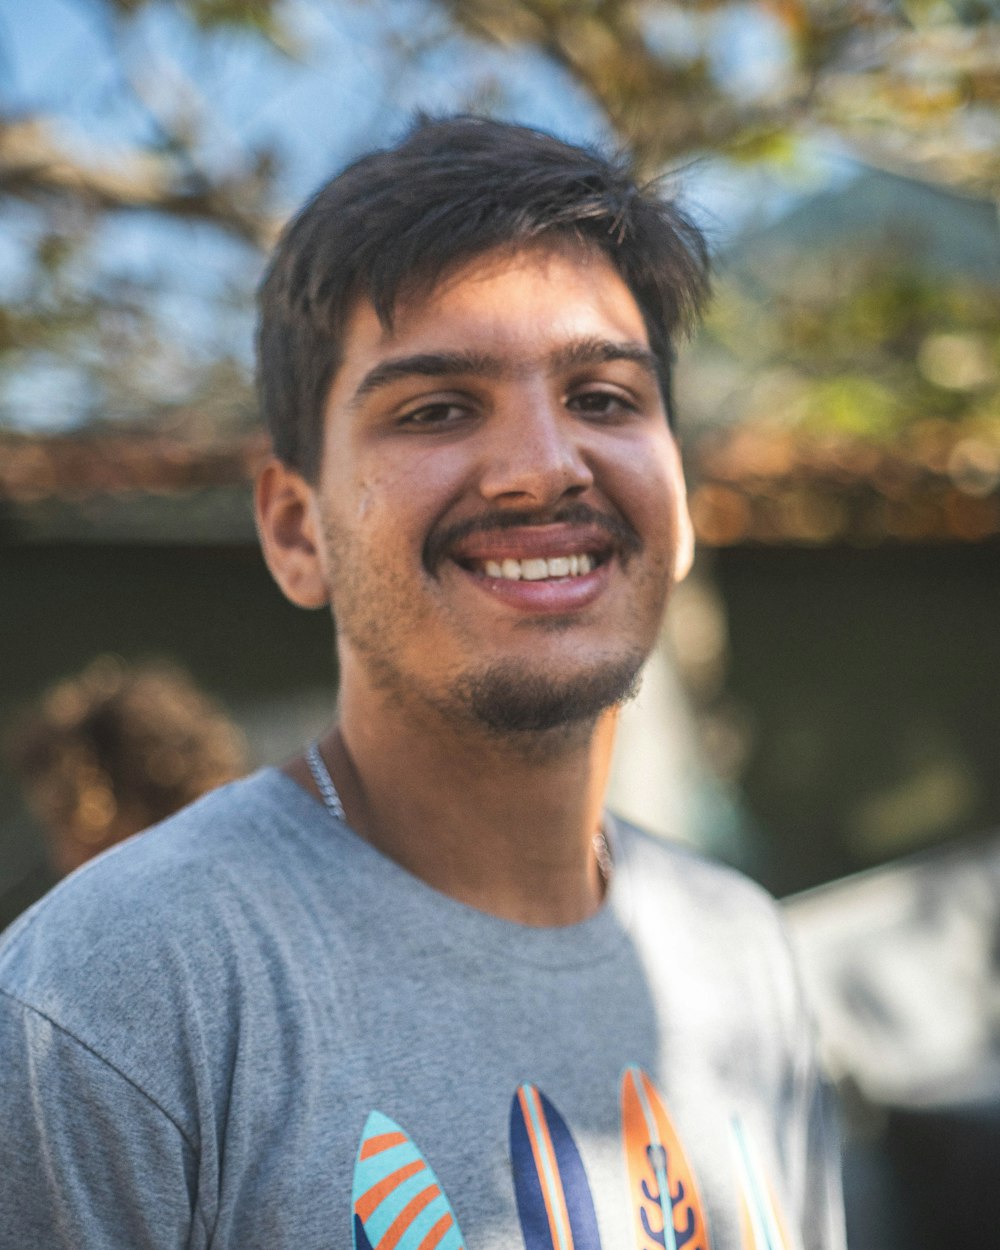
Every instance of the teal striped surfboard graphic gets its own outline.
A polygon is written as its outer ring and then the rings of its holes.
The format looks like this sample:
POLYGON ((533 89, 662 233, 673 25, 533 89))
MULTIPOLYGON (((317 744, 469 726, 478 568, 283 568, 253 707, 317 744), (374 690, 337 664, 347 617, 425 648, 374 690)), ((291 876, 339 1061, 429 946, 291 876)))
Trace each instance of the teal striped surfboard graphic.
POLYGON ((741 1197, 741 1220, 743 1236, 743 1250, 787 1250, 788 1243, 773 1192, 767 1182, 765 1173, 754 1145, 741 1120, 734 1116, 730 1124, 741 1197))
POLYGON ((374 1109, 364 1125, 354 1170, 352 1194, 353 1250, 464 1250, 464 1243, 453 1211, 432 1169, 408 1134, 388 1116, 374 1109))

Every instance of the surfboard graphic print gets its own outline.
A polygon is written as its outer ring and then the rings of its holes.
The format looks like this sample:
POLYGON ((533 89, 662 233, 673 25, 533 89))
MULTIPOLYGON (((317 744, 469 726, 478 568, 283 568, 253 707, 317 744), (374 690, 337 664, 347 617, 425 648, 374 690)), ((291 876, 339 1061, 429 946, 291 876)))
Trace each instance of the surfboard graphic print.
POLYGON ((663 1102, 650 1079, 639 1067, 631 1065, 623 1073, 621 1093, 623 1139, 634 1223, 635 1250, 711 1250, 707 1227, 694 1176, 663 1102))
POLYGON ((526 1250, 600 1250, 600 1240, 593 1200, 580 1154, 565 1122, 552 1103, 533 1084, 525 1083, 519 1086, 512 1100, 510 1118, 510 1146, 517 1205, 526 1250))
POLYGON ((363 1129, 354 1171, 352 1192, 353 1242, 355 1250, 464 1250, 463 1240, 452 1209, 434 1173, 413 1141, 392 1119, 376 1110, 370 1113, 363 1129))
POLYGON ((787 1250, 789 1244, 773 1191, 768 1183, 758 1155, 739 1117, 730 1121, 741 1199, 742 1250, 787 1250))

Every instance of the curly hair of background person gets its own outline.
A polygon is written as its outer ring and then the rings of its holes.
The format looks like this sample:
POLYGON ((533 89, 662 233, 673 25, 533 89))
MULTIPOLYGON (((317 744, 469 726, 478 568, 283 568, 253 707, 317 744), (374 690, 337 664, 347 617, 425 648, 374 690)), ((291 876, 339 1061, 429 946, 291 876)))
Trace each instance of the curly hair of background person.
POLYGON ((7 736, 6 753, 31 810, 44 830, 50 863, 59 876, 68 873, 101 850, 162 819, 207 791, 246 772, 246 742, 218 703, 199 689, 183 668, 164 660, 128 664, 117 656, 103 655, 92 661, 82 672, 57 683, 18 719, 7 736))

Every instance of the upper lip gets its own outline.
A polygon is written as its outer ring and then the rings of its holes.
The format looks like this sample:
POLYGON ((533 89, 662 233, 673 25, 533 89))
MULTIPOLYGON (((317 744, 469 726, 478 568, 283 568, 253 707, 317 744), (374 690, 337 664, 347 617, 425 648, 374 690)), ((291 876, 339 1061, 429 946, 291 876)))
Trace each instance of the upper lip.
POLYGON ((512 559, 551 558, 586 553, 594 555, 611 552, 616 545, 607 532, 601 526, 558 523, 536 526, 525 526, 474 533, 452 544, 448 549, 448 555, 457 562, 512 559))
POLYGON ((600 557, 618 553, 626 558, 640 549, 641 543, 637 533, 624 519, 603 513, 585 504, 574 504, 547 518, 525 513, 496 513, 460 521, 432 532, 425 545, 424 558, 426 567, 432 572, 446 557, 461 563, 488 560, 546 558, 585 553, 600 557))

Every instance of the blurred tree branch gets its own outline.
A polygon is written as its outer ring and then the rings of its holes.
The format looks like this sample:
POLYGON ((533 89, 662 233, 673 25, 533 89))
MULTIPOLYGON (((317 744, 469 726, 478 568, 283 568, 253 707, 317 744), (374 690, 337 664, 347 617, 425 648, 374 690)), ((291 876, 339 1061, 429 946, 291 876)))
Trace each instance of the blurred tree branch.
MULTIPOLYGON (((713 153, 749 165, 794 154, 800 141, 833 139, 872 164, 1000 199, 1000 5, 993 0, 529 0, 411 0, 411 18, 395 24, 397 0, 302 0, 314 13, 363 12, 384 26, 387 54, 408 55, 407 74, 438 85, 442 47, 461 57, 476 45, 541 54, 561 81, 571 80, 593 101, 611 131, 633 150, 639 171, 649 177, 713 153)), ((81 419, 193 420, 197 411, 242 424, 252 413, 248 366, 226 341, 187 343, 154 275, 131 276, 119 266, 107 227, 138 218, 178 232, 193 227, 243 248, 243 257, 205 302, 207 326, 237 319, 245 338, 252 280, 276 227, 283 169, 281 152, 241 141, 218 143, 219 120, 211 102, 211 80, 172 64, 167 75, 135 34, 151 12, 184 21, 196 45, 230 37, 298 56, 286 0, 75 0, 105 45, 114 83, 112 107, 142 119, 127 141, 104 146, 66 126, 68 109, 59 93, 16 109, 0 102, 0 212, 18 231, 22 273, 0 300, 0 421, 23 419, 25 397, 55 363, 79 381, 54 400, 81 419)), ((504 105, 504 81, 487 67, 482 72, 481 99, 504 105)))
POLYGON ((505 45, 533 45, 585 87, 648 174, 706 150, 751 158, 782 132, 810 133, 828 127, 875 162, 997 195, 1000 190, 1000 9, 991 3, 892 3, 876 0, 757 0, 756 4, 725 3, 721 0, 646 0, 442 0, 455 22, 471 36, 505 45), (785 65, 762 92, 746 93, 712 62, 712 41, 724 18, 750 21, 756 10, 759 38, 786 54, 785 65), (680 38, 657 37, 666 18, 680 38))
POLYGON ((215 177, 199 170, 185 150, 159 152, 143 149, 116 154, 104 164, 79 161, 56 138, 49 123, 41 118, 0 122, 0 197, 11 196, 36 201, 51 194, 69 197, 92 211, 123 210, 163 213, 173 217, 205 221, 225 229, 255 245, 264 246, 273 236, 274 225, 266 210, 270 161, 266 156, 244 175, 215 177))
MULTIPOLYGON (((993 194, 1000 194, 1000 10, 990 3, 890 3, 885 0, 760 0, 751 5, 717 0, 647 0, 440 0, 440 7, 465 35, 509 47, 534 47, 582 86, 608 118, 611 130, 630 145, 641 168, 652 176, 665 166, 711 150, 753 160, 780 134, 831 129, 874 162, 993 194), (725 17, 740 14, 745 22, 753 9, 763 23, 758 36, 779 47, 787 59, 766 90, 750 94, 732 86, 711 58, 713 35, 725 17), (684 37, 675 41, 656 32, 667 17, 684 37)), ((81 197, 97 208, 154 211, 211 222, 255 244, 267 243, 274 227, 266 212, 272 154, 259 154, 240 172, 205 169, 196 158, 198 127, 192 115, 157 118, 159 143, 97 164, 76 159, 46 117, 0 118, 0 195, 35 196, 52 192, 81 197)), ((178 0, 177 6, 206 32, 227 26, 253 30, 279 47, 287 47, 277 0, 178 0)), ((92 0, 102 21, 113 32, 143 9, 149 0, 92 0)))
MULTIPOLYGON (((66 196, 92 210, 121 210, 153 212, 211 223, 261 248, 273 239, 274 223, 268 214, 268 195, 274 171, 273 153, 254 153, 240 171, 208 169, 197 155, 203 119, 192 106, 193 89, 174 93, 173 112, 154 109, 146 98, 142 75, 129 69, 121 35, 131 19, 149 4, 149 0, 91 0, 95 24, 105 32, 118 62, 118 81, 150 119, 155 138, 144 146, 104 154, 101 159, 82 160, 59 134, 58 118, 42 115, 0 116, 0 197, 11 196, 37 201, 52 195, 66 196)), ((279 47, 287 46, 277 15, 278 0, 177 0, 177 7, 205 32, 227 27, 249 29, 279 47)))

